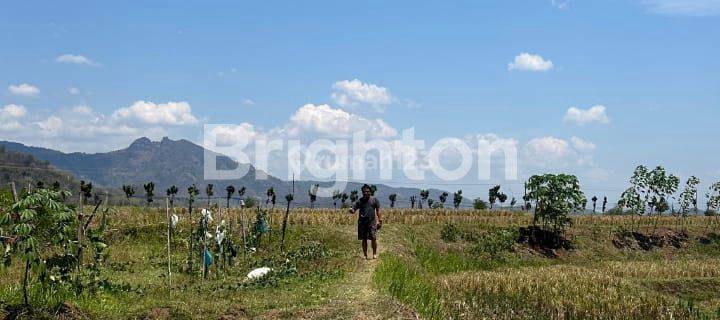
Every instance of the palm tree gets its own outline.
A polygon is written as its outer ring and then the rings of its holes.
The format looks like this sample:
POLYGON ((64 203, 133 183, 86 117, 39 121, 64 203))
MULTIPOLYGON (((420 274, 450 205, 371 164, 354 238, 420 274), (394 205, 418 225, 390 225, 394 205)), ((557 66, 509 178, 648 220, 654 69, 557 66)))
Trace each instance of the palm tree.
POLYGON ((235 192, 235 187, 231 185, 230 185, 226 187, 227 196, 226 197, 226 207, 229 208, 230 199, 235 192))
POLYGON ((154 192, 154 188, 155 186, 153 182, 152 181, 145 184, 143 186, 146 196, 146 201, 148 206, 153 202, 154 192))
POLYGON ((173 207, 174 203, 174 199, 177 193, 178 193, 178 189, 176 186, 172 185, 171 187, 166 190, 166 194, 169 198, 169 202, 171 207, 173 207))
POLYGON ((458 209, 462 202, 463 197, 462 194, 462 190, 458 190, 458 191, 454 193, 453 204, 455 209, 458 209))
POLYGON ((394 208, 394 205, 397 198, 397 194, 395 193, 389 195, 390 205, 391 208, 394 208))

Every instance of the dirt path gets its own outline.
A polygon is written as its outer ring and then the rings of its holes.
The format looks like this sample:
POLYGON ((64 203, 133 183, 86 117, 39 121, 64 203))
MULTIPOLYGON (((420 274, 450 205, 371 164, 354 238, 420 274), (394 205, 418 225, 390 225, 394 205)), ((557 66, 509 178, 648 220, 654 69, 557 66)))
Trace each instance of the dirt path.
MULTIPOLYGON (((373 274, 375 269, 382 259, 383 255, 397 245, 396 233, 392 228, 388 228, 380 234, 378 242, 378 259, 364 260, 359 241, 357 245, 355 259, 357 259, 357 265, 354 271, 332 286, 330 290, 330 298, 328 303, 316 308, 292 314, 290 318, 297 319, 418 319, 413 311, 377 290, 372 281, 373 274)), ((355 227, 349 227, 342 231, 349 237, 356 237, 355 227)), ((372 249, 368 247, 369 255, 371 255, 372 249)))

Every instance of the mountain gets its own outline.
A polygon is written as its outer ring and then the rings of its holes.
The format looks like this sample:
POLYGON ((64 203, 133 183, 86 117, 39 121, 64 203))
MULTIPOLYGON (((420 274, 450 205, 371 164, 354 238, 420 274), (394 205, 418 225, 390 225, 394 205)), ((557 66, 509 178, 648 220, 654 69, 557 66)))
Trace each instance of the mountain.
POLYGON ((47 186, 51 186, 55 182, 59 183, 63 188, 78 189, 80 184, 75 179, 71 173, 62 171, 52 166, 46 161, 42 161, 37 159, 31 155, 23 153, 7 150, 4 146, 0 145, 0 184, 3 188, 7 186, 12 182, 16 182, 16 187, 18 191, 23 188, 27 188, 28 184, 35 186, 39 181, 47 186))
MULTIPOLYGON (((205 149, 187 140, 173 140, 166 138, 156 142, 144 137, 138 139, 125 149, 103 153, 65 153, 50 149, 28 146, 14 142, 0 141, 0 145, 9 150, 29 155, 72 173, 79 179, 89 181, 96 185, 111 189, 119 190, 120 186, 130 184, 135 186, 137 196, 143 194, 142 185, 150 181, 155 183, 155 196, 164 196, 167 188, 173 185, 177 186, 181 195, 187 195, 187 187, 195 183, 200 190, 201 196, 205 196, 205 186, 209 183, 213 183, 215 196, 222 198, 226 195, 225 187, 232 184, 238 190, 242 185, 247 188, 246 195, 264 199, 267 188, 273 187, 277 195, 277 203, 284 203, 284 195, 292 191, 292 183, 269 175, 263 180, 256 180, 257 169, 249 164, 239 164, 230 158, 217 153, 217 169, 228 170, 246 166, 249 173, 239 180, 205 180, 203 176, 203 162, 205 149)), ((398 188, 378 184, 377 198, 385 205, 389 204, 388 195, 394 193, 398 194, 397 206, 408 207, 410 196, 419 194, 419 188, 398 188)), ((307 191, 313 185, 330 186, 332 182, 295 181, 295 204, 303 206, 309 205, 307 191)), ((349 182, 345 191, 349 194, 351 190, 360 190, 361 183, 349 182)), ((332 206, 332 199, 318 199, 317 206, 332 206)), ((437 201, 437 196, 443 191, 430 188, 431 197, 437 201)), ((450 193, 448 205, 452 206, 452 193, 450 193)))

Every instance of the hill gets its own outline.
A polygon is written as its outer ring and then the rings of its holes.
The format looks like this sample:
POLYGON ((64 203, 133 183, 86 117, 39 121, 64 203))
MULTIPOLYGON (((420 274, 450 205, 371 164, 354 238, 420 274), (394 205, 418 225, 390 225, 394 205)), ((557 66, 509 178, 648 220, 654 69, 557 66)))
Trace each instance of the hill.
MULTIPOLYGON (((278 197, 278 202, 284 202, 283 196, 292 190, 292 183, 270 175, 264 180, 256 180, 257 169, 249 164, 240 164, 228 157, 217 154, 217 168, 223 170, 228 170, 243 166, 248 166, 248 173, 243 178, 235 180, 204 180, 203 175, 203 162, 205 149, 187 140, 172 140, 168 137, 156 142, 144 137, 136 140, 128 148, 104 153, 67 153, 45 148, 28 146, 14 142, 0 141, 0 145, 9 150, 30 155, 71 173, 78 178, 109 189, 118 190, 124 184, 135 185, 136 194, 142 194, 142 184, 152 181, 155 183, 155 195, 160 196, 164 195, 167 188, 173 185, 178 187, 181 196, 187 195, 187 187, 195 183, 204 195, 205 184, 213 183, 216 197, 225 197, 225 186, 232 185, 238 188, 244 185, 247 189, 246 195, 263 198, 268 188, 273 187, 278 197)), ((420 194, 417 188, 401 188, 379 185, 376 197, 385 204, 389 203, 388 196, 393 193, 398 194, 398 206, 409 206, 409 196, 420 194)), ((332 182, 302 181, 295 181, 296 205, 305 206, 309 204, 307 192, 312 185, 330 186, 332 182)), ((349 182, 345 192, 361 189, 361 183, 349 182)), ((319 198, 317 206, 332 206, 332 200, 319 198)), ((437 199, 442 190, 430 189, 431 198, 437 199)))
POLYGON ((48 161, 42 161, 37 159, 31 155, 8 150, 3 146, 0 145, 0 184, 3 188, 7 186, 12 182, 15 182, 18 189, 27 188, 28 184, 35 186, 39 181, 48 186, 56 182, 60 184, 63 188, 74 189, 79 188, 79 184, 75 179, 71 173, 62 171, 50 165, 48 161))

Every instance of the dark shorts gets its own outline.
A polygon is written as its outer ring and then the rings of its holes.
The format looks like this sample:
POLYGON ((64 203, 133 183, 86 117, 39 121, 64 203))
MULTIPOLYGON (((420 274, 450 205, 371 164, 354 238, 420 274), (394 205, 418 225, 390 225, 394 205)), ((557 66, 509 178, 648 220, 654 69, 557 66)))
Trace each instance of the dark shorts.
POLYGON ((359 222, 358 225, 358 240, 376 240, 377 234, 377 228, 375 223, 371 223, 359 222))

